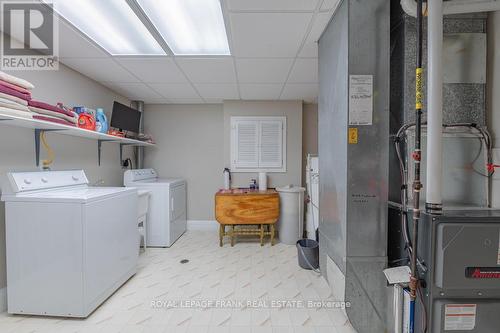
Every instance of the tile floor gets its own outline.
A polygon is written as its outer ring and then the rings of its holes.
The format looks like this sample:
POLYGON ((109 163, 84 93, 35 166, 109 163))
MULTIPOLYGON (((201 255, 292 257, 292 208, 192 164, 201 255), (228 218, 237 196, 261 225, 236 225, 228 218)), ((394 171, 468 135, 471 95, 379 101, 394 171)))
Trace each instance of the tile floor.
POLYGON ((331 292, 325 280, 313 272, 303 270, 298 267, 295 247, 279 244, 272 247, 268 244, 262 248, 255 240, 243 239, 232 248, 227 243, 222 249, 218 245, 217 232, 192 231, 187 233, 169 249, 150 249, 140 256, 138 273, 123 286, 87 319, 68 319, 35 317, 0 314, 0 333, 93 333, 97 332, 108 333, 234 333, 356 333, 341 310, 311 307, 294 308, 292 303, 277 303, 284 301, 296 301, 303 305, 309 300, 318 301, 331 299, 331 292), (179 304, 188 305, 189 300, 219 302, 219 306, 211 307, 204 303, 194 308, 179 308, 179 304), (181 259, 189 259, 189 263, 181 264, 181 259), (236 303, 231 308, 229 301, 236 303))

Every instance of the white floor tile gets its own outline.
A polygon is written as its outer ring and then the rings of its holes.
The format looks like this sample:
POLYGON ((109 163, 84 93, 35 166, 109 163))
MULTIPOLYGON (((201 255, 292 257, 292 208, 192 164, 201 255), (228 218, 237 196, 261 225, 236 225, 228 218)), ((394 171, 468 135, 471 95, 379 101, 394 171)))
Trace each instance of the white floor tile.
POLYGON ((281 244, 261 247, 258 242, 242 240, 232 247, 227 244, 221 249, 218 244, 218 235, 214 232, 187 232, 170 249, 151 248, 141 255, 137 274, 102 305, 88 319, 68 319, 10 315, 0 312, 0 333, 7 333, 356 333, 341 310, 327 310, 288 308, 256 308, 252 307, 222 308, 181 308, 164 305, 173 305, 174 301, 215 300, 254 301, 269 304, 271 300, 290 301, 327 299, 331 297, 330 288, 324 279, 313 272, 304 270, 298 267, 295 247, 281 244), (181 259, 188 259, 190 263, 180 264, 181 259))

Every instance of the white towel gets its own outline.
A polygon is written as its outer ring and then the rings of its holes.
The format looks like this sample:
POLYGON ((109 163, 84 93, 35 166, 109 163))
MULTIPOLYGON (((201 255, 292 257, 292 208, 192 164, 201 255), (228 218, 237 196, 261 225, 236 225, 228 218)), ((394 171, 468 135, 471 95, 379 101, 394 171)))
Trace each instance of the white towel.
POLYGON ((34 89, 34 85, 31 83, 25 80, 8 74, 4 72, 0 71, 0 79, 16 85, 24 88, 30 90, 34 89))
POLYGON ((32 119, 32 114, 28 111, 29 112, 24 111, 16 110, 8 108, 0 107, 0 119, 2 115, 12 116, 25 118, 30 119, 32 119))
POLYGON ((35 113, 43 115, 47 115, 53 117, 62 119, 71 122, 75 124, 78 124, 78 117, 73 117, 60 113, 40 108, 29 106, 29 110, 35 113))
POLYGON ((29 110, 26 106, 15 103, 8 103, 4 101, 4 100, 0 98, 0 107, 13 109, 23 111, 25 112, 29 112, 29 110))
POLYGON ((22 105, 27 106, 28 104, 28 102, 27 101, 17 97, 11 95, 5 94, 0 92, 0 97, 17 103, 22 105))

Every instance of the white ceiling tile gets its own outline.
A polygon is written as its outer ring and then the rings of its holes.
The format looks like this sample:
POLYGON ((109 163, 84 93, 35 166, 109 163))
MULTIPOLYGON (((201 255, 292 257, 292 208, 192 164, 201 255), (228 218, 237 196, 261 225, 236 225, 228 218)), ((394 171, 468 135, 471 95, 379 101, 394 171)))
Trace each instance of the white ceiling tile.
POLYGON ((79 72, 99 82, 127 82, 129 83, 136 82, 140 81, 130 73, 124 69, 110 58, 62 58, 61 62, 79 72))
POLYGON ((323 3, 320 9, 322 11, 329 11, 335 9, 340 4, 341 0, 323 0, 323 3))
POLYGON ((283 86, 283 84, 240 84, 239 86, 240 88, 241 98, 245 100, 278 100, 280 96, 283 86))
POLYGON ((317 99, 319 91, 319 84, 296 84, 290 83, 286 84, 280 99, 285 100, 303 100, 307 102, 315 102, 317 99))
POLYGON ((230 16, 234 55, 238 57, 295 57, 302 42, 306 34, 312 15, 308 13, 232 13, 230 16))
POLYGON ((146 102, 144 103, 149 104, 170 104, 172 103, 171 100, 165 98, 161 98, 159 99, 150 99, 146 102))
POLYGON ((328 12, 329 13, 319 13, 315 16, 311 30, 309 34, 306 39, 305 43, 299 54, 299 57, 317 57, 318 53, 317 42, 331 19, 332 13, 328 12))
POLYGON ((318 58, 310 58, 304 59, 300 58, 295 60, 296 61, 290 74, 288 81, 290 83, 318 83, 318 58))
POLYGON ((117 58, 116 59, 119 63, 142 81, 146 83, 188 83, 188 82, 185 76, 175 63, 173 59, 169 57, 135 57, 133 58, 127 57, 117 58))
POLYGON ((195 86, 202 98, 207 99, 222 99, 220 100, 229 99, 240 99, 238 89, 236 84, 195 84, 195 86))
POLYGON ((148 84, 149 86, 164 97, 173 101, 181 99, 199 99, 200 97, 198 94, 190 84, 161 83, 151 83, 153 84, 148 84))
POLYGON ((106 82, 101 83, 106 86, 124 96, 132 100, 140 100, 147 101, 157 99, 162 99, 162 96, 153 90, 143 83, 126 83, 106 82))
POLYGON ((103 50, 88 39, 82 34, 63 20, 59 20, 59 58, 107 58, 109 55, 103 50))
POLYGON ((186 98, 188 99, 180 98, 170 98, 170 104, 205 104, 205 102, 203 99, 199 98, 186 98))
POLYGON ((290 71, 293 61, 291 58, 284 59, 268 58, 264 59, 260 58, 240 59, 237 58, 236 61, 238 77, 238 81, 241 83, 284 83, 286 80, 290 71))
POLYGON ((232 83, 236 82, 236 76, 234 66, 234 62, 231 57, 217 58, 184 58, 178 57, 176 60, 177 63, 187 76, 191 82, 198 83, 232 83))
POLYGON ((204 100, 206 104, 222 104, 224 101, 224 99, 209 99, 205 98, 204 100))
POLYGON ((271 0, 273 1, 265 0, 228 0, 228 6, 229 10, 234 11, 314 11, 318 3, 318 0, 271 0))
POLYGON ((316 42, 306 42, 303 46, 299 54, 299 57, 306 58, 317 58, 318 56, 318 43, 316 42))

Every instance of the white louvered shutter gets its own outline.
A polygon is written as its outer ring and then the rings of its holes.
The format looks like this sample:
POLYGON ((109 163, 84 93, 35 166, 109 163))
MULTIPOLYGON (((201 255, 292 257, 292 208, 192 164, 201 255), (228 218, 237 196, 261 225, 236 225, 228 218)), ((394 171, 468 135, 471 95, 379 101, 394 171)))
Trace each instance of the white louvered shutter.
POLYGON ((234 145, 233 158, 233 166, 237 168, 256 168, 259 166, 258 155, 259 146, 258 137, 258 132, 259 130, 257 121, 245 121, 239 120, 232 125, 234 133, 233 140, 234 145))
POLYGON ((259 121, 259 168, 281 168, 283 165, 283 122, 280 120, 266 120, 264 121, 259 121))

